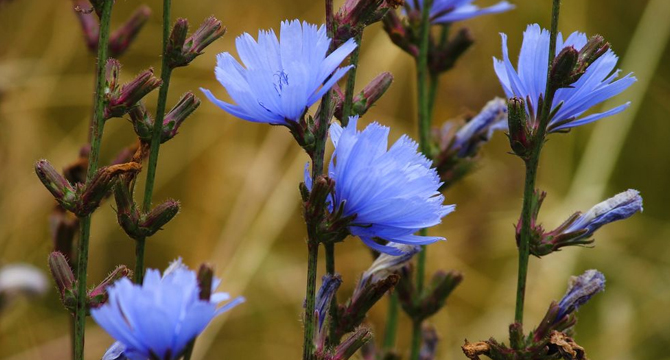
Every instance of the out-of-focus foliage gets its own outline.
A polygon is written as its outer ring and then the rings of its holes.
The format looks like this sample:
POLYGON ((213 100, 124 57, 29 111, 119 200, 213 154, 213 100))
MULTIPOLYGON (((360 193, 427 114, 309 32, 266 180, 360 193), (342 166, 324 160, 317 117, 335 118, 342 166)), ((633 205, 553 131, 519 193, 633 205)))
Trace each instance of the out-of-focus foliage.
MULTIPOLYGON (((300 215, 298 186, 307 159, 285 128, 260 126, 233 118, 206 101, 181 129, 179 135, 161 149, 155 202, 171 197, 181 200, 182 213, 148 242, 148 267, 162 268, 179 255, 191 266, 206 260, 215 263, 227 293, 246 296, 247 303, 214 323, 198 341, 196 359, 237 359, 298 358, 301 352, 301 321, 306 255, 304 226, 300 215)), ((538 323, 551 300, 558 300, 565 291, 568 277, 596 267, 608 277, 607 290, 580 310, 577 339, 593 359, 665 359, 670 342, 670 255, 669 237, 670 129, 670 51, 663 50, 659 68, 654 72, 626 140, 612 148, 601 148, 597 161, 614 158, 616 165, 611 177, 606 175, 603 194, 572 181, 594 128, 602 130, 620 120, 620 116, 574 130, 570 135, 552 135, 543 155, 538 185, 549 193, 541 216, 547 228, 556 227, 564 217, 628 188, 639 189, 645 200, 645 213, 599 231, 595 249, 570 248, 540 261, 532 259, 527 299, 527 324, 538 323)), ((0 263, 27 261, 44 269, 51 246, 47 219, 54 201, 32 171, 36 159, 47 158, 58 169, 73 161, 86 138, 92 98, 94 58, 88 52, 69 1, 15 0, 0 4, 0 263)), ((499 133, 485 149, 478 171, 447 191, 447 202, 459 206, 432 234, 450 239, 428 247, 428 269, 457 269, 466 276, 445 310, 432 319, 441 337, 439 359, 459 359, 463 339, 506 338, 507 326, 512 320, 516 275, 514 228, 521 205, 523 167, 518 159, 507 154, 508 141, 499 133)), ((492 68, 492 56, 500 57, 500 31, 509 34, 510 49, 518 49, 526 24, 534 22, 549 26, 550 1, 519 0, 515 11, 455 24, 471 28, 478 42, 441 81, 435 116, 436 123, 482 107, 489 99, 503 94, 492 68)), ((271 0, 225 1, 174 1, 173 17, 187 17, 195 25, 213 13, 228 27, 228 33, 188 67, 174 71, 169 98, 174 104, 185 91, 201 87, 216 89, 216 96, 227 98, 213 76, 216 52, 233 51, 235 35, 279 26, 281 20, 299 18, 316 24, 324 18, 321 0, 271 0)), ((378 24, 367 30, 363 41, 358 84, 365 84, 382 71, 392 71, 396 80, 385 96, 360 120, 365 123, 375 120, 391 127, 393 141, 403 133, 416 135, 413 60, 393 46, 378 24)), ((18 302, 0 314, 0 357, 10 359, 59 359, 67 357, 69 320, 54 291, 40 302, 18 302)), ((640 74, 626 49, 653 45, 630 43, 646 6, 659 1, 564 0, 560 29, 566 34, 576 30, 604 35, 628 67, 623 70, 640 74)), ((90 282, 99 282, 119 262, 134 267, 134 246, 117 224, 110 201, 94 216, 90 258, 90 282)), ((160 1, 149 0, 154 13, 136 41, 122 58, 124 82, 148 66, 160 67, 160 1)), ((371 262, 369 250, 356 240, 337 245, 338 271, 342 273, 341 295, 353 291, 357 277, 371 262)), ((122 119, 112 119, 105 129, 102 158, 108 160, 134 140, 132 126, 122 119)), ((92 323, 86 343, 88 359, 99 359, 112 339, 92 323)), ((116 1, 112 26, 119 25, 139 4, 133 1, 116 1)), ((386 302, 373 310, 369 321, 381 336, 386 302)), ((409 322, 402 319, 399 346, 407 347, 409 322)), ((670 17, 669 7, 655 12, 658 27, 670 17)), ((147 103, 152 112, 155 107, 155 93, 147 103)))

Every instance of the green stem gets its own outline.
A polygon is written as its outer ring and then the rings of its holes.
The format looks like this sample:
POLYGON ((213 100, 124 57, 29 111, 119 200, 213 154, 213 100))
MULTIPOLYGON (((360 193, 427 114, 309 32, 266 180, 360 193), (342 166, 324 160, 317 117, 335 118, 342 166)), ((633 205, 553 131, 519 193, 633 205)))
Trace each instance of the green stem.
POLYGON ((311 360, 315 359, 314 352, 314 340, 316 321, 314 317, 317 270, 318 250, 318 239, 315 238, 315 234, 311 231, 309 231, 308 248, 308 269, 307 274, 306 297, 304 332, 303 360, 311 360))
MULTIPOLYGON (((430 21, 429 16, 432 5, 432 0, 425 0, 423 5, 420 34, 419 53, 417 61, 418 110, 419 144, 421 152, 427 157, 431 157, 430 137, 431 125, 431 102, 428 83, 429 79, 428 59, 430 28, 430 21)), ((422 245, 422 251, 418 253, 417 263, 416 286, 417 294, 420 294, 423 288, 425 273, 426 251, 426 247, 422 245)), ((410 360, 418 360, 421 342, 421 320, 414 320, 413 329, 410 360)), ((428 231, 423 228, 419 234, 425 236, 428 231)), ((417 295, 417 302, 420 295, 417 295)))
MULTIPOLYGON (((168 63, 167 48, 170 35, 170 18, 171 0, 163 0, 163 40, 161 72, 161 77, 162 83, 159 92, 155 121, 151 140, 150 151, 147 169, 147 175, 143 203, 143 210, 145 213, 151 210, 152 197, 155 183, 155 179, 161 140, 161 135, 167 100, 167 96, 169 87, 172 70, 168 63)), ((144 272, 144 259, 146 238, 141 238, 136 240, 136 263, 134 279, 136 283, 142 283, 144 272)))
POLYGON ((398 325, 399 301, 398 297, 397 292, 393 291, 390 295, 389 300, 389 305, 387 313, 387 321, 385 329, 385 335, 383 344, 383 348, 386 354, 387 353, 392 350, 395 346, 396 337, 398 325))
MULTIPOLYGON (((103 6, 100 21, 97 66, 97 75, 95 110, 95 121, 92 127, 90 136, 91 144, 91 150, 89 156, 89 163, 87 171, 87 183, 91 180, 98 168, 100 150, 105 121, 104 116, 105 75, 105 66, 107 59, 110 23, 113 0, 105 0, 103 6)), ((74 336, 74 345, 73 360, 84 360, 85 323, 87 310, 87 290, 86 292, 88 254, 91 223, 91 214, 80 219, 80 233, 78 253, 77 274, 77 304, 75 313, 74 336)))
POLYGON ((353 68, 349 70, 348 74, 346 87, 345 94, 345 98, 343 103, 342 114, 341 122, 343 127, 347 126, 349 120, 349 116, 352 114, 353 100, 355 89, 356 76, 358 65, 363 33, 362 31, 356 35, 355 40, 358 45, 351 55, 350 61, 350 65, 353 65, 353 68))
POLYGON ((410 360, 418 360, 419 358, 422 339, 421 326, 421 321, 413 321, 411 347, 410 360))
POLYGON ((530 158, 525 161, 526 171, 526 176, 524 188, 524 196, 521 217, 522 224, 521 231, 521 238, 519 246, 519 261, 517 291, 515 311, 515 322, 523 325, 525 292, 530 252, 532 201, 534 195, 537 172, 541 150, 545 140, 546 130, 548 124, 550 120, 550 111, 556 89, 550 80, 551 66, 555 56, 556 44, 556 40, 558 32, 558 23, 560 8, 560 0, 553 0, 552 17, 552 22, 549 53, 547 83, 545 91, 545 95, 539 116, 540 118, 536 134, 534 136, 534 148, 530 158))
MULTIPOLYGON (((336 296, 333 296, 329 310, 330 319, 329 328, 329 332, 330 336, 328 338, 329 345, 334 346, 339 339, 335 339, 334 334, 336 334, 338 325, 338 304, 336 296)), ((325 243, 324 245, 325 251, 326 271, 328 274, 335 275, 335 243, 325 243)))

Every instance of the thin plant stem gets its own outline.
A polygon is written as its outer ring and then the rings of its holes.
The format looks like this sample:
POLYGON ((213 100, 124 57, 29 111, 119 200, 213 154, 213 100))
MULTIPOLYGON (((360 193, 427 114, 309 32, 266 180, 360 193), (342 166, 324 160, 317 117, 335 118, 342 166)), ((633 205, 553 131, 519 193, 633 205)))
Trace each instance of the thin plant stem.
MULTIPOLYGON (((91 181, 98 168, 100 150, 105 121, 104 116, 105 72, 105 66, 107 59, 110 23, 113 0, 107 0, 103 2, 103 7, 100 19, 97 66, 96 100, 94 104, 95 110, 95 121, 91 129, 91 148, 87 173, 87 182, 91 181)), ((91 214, 80 219, 80 232, 77 269, 77 302, 75 314, 73 360, 84 360, 85 324, 87 309, 87 293, 86 289, 88 256, 91 221, 91 214)))
POLYGON ((318 246, 318 239, 315 238, 315 234, 310 229, 309 233, 308 246, 308 268, 307 275, 306 296, 305 311, 304 334, 303 360, 311 360, 315 359, 314 352, 314 343, 313 341, 316 329, 316 321, 314 317, 315 305, 316 280, 317 274, 318 246))
POLYGON ((421 343, 422 338, 421 327, 421 321, 413 320, 412 332, 411 347, 410 359, 414 360, 419 359, 421 343))
POLYGON ((349 117, 352 114, 353 100, 355 89, 356 76, 358 65, 363 33, 362 31, 356 35, 355 40, 358 46, 356 48, 352 53, 349 64, 354 66, 348 72, 344 103, 343 102, 341 123, 343 127, 346 127, 349 121, 349 117))
POLYGON ((556 46, 556 40, 558 32, 558 23, 560 8, 560 0, 553 0, 551 33, 550 37, 547 84, 541 110, 539 117, 539 122, 536 135, 534 137, 534 148, 529 159, 525 163, 526 170, 524 192, 523 206, 521 216, 522 225, 521 230, 521 238, 519 246, 519 260, 517 290, 515 312, 515 322, 523 325, 525 292, 529 261, 530 251, 531 226, 532 206, 540 154, 545 140, 546 130, 548 124, 550 120, 551 107, 556 89, 550 80, 551 66, 555 56, 556 46))
MULTIPOLYGON (((422 153, 427 157, 431 157, 430 142, 431 116, 428 80, 429 75, 428 62, 429 39, 430 33, 430 21, 429 16, 432 5, 432 0, 425 0, 423 4, 421 20, 419 51, 417 62, 418 109, 419 146, 422 153)), ((426 246, 422 246, 422 250, 418 253, 416 273, 416 283, 417 295, 422 292, 425 274, 426 246)), ((418 360, 421 343, 421 321, 414 318, 410 360, 418 360)), ((427 229, 422 229, 420 235, 427 235, 427 229)))
MULTIPOLYGON (((329 334, 332 335, 327 338, 330 345, 336 345, 334 341, 339 341, 333 335, 336 334, 337 329, 338 325, 338 312, 337 308, 338 304, 336 296, 333 296, 329 310, 330 319, 329 326, 329 334)), ((325 251, 326 271, 328 274, 335 275, 335 243, 325 243, 324 245, 325 251)))
MULTIPOLYGON (((170 18, 171 0, 163 0, 163 40, 161 72, 161 77, 162 83, 159 92, 155 121, 151 140, 150 151, 147 169, 147 175, 143 203, 143 211, 147 212, 151 210, 151 206, 153 193, 161 139, 161 135, 166 106, 168 92, 172 69, 169 65, 167 54, 167 48, 170 35, 170 18)), ((143 279, 146 238, 140 238, 136 240, 136 263, 134 277, 135 283, 141 283, 143 279)))
POLYGON ((395 347, 396 337, 398 325, 399 303, 397 292, 394 291, 390 294, 389 299, 389 305, 387 313, 386 324, 384 336, 383 348, 386 352, 391 351, 395 347))

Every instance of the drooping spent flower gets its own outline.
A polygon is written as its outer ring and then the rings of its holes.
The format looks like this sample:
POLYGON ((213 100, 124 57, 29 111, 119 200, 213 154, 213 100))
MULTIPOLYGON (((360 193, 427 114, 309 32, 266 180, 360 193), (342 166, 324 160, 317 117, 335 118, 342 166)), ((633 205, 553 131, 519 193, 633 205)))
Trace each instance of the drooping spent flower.
POLYGON ((566 233, 573 233, 582 230, 587 230, 579 238, 588 238, 597 230, 604 225, 616 221, 625 219, 630 217, 634 214, 643 210, 643 200, 638 191, 633 189, 629 189, 592 207, 588 212, 581 214, 561 232, 566 233))
MULTIPOLYGON (((173 263, 165 272, 162 278, 158 270, 148 269, 142 285, 133 284, 129 279, 123 278, 107 288, 109 299, 105 305, 91 311, 92 316, 98 324, 125 347, 123 355, 132 360, 158 359, 163 360, 176 360, 182 356, 187 344, 203 331, 213 318, 243 302, 243 298, 239 297, 219 307, 222 303, 230 298, 227 293, 213 293, 209 301, 200 299, 200 290, 196 273, 190 270, 178 260, 173 263)), ((220 280, 216 278, 212 285, 212 290, 219 286, 220 280)))
POLYGON ((568 289, 559 303, 559 311, 556 320, 560 320, 566 315, 578 310, 579 307, 589 301, 597 293, 604 291, 605 287, 605 278, 603 274, 596 270, 588 270, 579 276, 574 276, 570 278, 568 289))
MULTIPOLYGON (((433 24, 442 24, 465 20, 482 15, 500 13, 513 9, 515 6, 507 1, 501 1, 496 4, 489 7, 481 8, 473 4, 474 0, 433 0, 430 12, 430 22, 433 24)), ((405 0, 405 7, 408 13, 415 11, 421 11, 426 0, 405 0)))
POLYGON ((298 122, 306 112, 307 108, 319 100, 352 66, 338 68, 339 64, 357 47, 355 41, 351 39, 328 55, 328 51, 331 41, 326 34, 325 26, 318 27, 298 20, 281 22, 280 39, 278 39, 273 30, 259 31, 258 42, 246 33, 236 38, 236 45, 243 66, 228 52, 218 54, 215 74, 217 79, 227 91, 235 105, 216 98, 209 90, 200 88, 209 100, 230 114, 245 120, 276 125, 287 125, 298 122))
MULTIPOLYGON (((599 119, 619 113, 629 106, 629 102, 601 113, 581 116, 592 107, 622 92, 637 80, 630 74, 616 80, 620 71, 615 69, 618 58, 601 37, 595 37, 588 41, 584 33, 575 32, 563 41, 562 33, 558 33, 556 52, 562 58, 572 53, 574 61, 567 65, 567 61, 554 62, 556 71, 565 75, 572 75, 572 79, 578 79, 570 84, 561 84, 552 101, 551 108, 555 109, 562 104, 549 123, 547 131, 554 132, 568 129, 595 121, 599 119), (567 74, 558 68, 565 66, 569 68, 567 74)), ((516 97, 526 101, 526 110, 530 122, 536 124, 540 107, 540 98, 546 97, 545 91, 547 82, 550 33, 535 23, 527 27, 519 57, 517 69, 515 70, 509 58, 507 46, 507 36, 501 33, 503 60, 494 59, 494 69, 508 98, 516 97)))
MULTIPOLYGON (((329 166, 329 177, 335 181, 335 188, 331 203, 334 208, 342 206, 342 216, 355 218, 347 226, 350 233, 361 238, 365 244, 375 250, 392 255, 400 255, 404 253, 398 248, 380 244, 376 240, 413 245, 429 244, 444 239, 440 237, 419 236, 413 234, 421 229, 433 226, 441 222, 441 218, 454 210, 455 205, 443 205, 444 197, 437 191, 442 184, 430 160, 417 151, 418 145, 407 136, 402 136, 389 150, 388 142, 389 129, 376 123, 371 124, 362 131, 357 130, 358 117, 351 117, 348 126, 344 128, 337 124, 332 124, 330 129, 331 139, 335 147, 329 166)), ((312 184, 307 170, 305 176, 305 184, 312 184)))

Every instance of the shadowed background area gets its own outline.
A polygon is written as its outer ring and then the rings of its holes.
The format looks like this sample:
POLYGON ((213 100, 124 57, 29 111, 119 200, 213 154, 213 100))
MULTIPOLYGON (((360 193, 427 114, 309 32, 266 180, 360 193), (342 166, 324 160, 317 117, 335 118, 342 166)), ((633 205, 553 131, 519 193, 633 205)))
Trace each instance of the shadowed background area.
MULTIPOLYGON (((553 228, 575 211, 586 210, 599 201, 632 187, 640 191, 645 200, 645 212, 597 232, 595 249, 570 248, 541 260, 531 259, 526 310, 527 331, 542 318, 550 301, 562 297, 569 277, 595 267, 607 276, 607 290, 580 309, 576 340, 593 359, 665 359, 670 342, 670 271, 669 222, 670 132, 670 53, 666 48, 669 30, 670 2, 663 0, 621 2, 564 0, 560 28, 565 34, 577 30, 605 36, 619 56, 624 73, 633 71, 640 80, 608 107, 632 99, 633 105, 623 114, 577 129, 566 135, 552 135, 543 154, 538 185, 549 193, 540 216, 547 228, 553 228)), ((204 102, 187 121, 178 136, 161 148, 155 202, 174 197, 182 202, 182 212, 147 244, 147 267, 164 269, 178 255, 193 268, 205 260, 215 264, 224 291, 247 297, 246 303, 216 320, 198 340, 195 359, 237 359, 300 358, 302 342, 301 316, 306 272, 305 231, 300 212, 298 186, 307 158, 285 128, 259 125, 233 118, 196 93, 204 102)), ((47 220, 54 201, 35 176, 32 164, 45 157, 58 169, 72 162, 86 139, 92 99, 94 58, 87 50, 70 1, 12 0, 0 4, 0 264, 24 261, 46 270, 46 256, 52 249, 47 220)), ((460 350, 463 339, 482 340, 492 336, 507 343, 507 327, 513 317, 517 262, 513 228, 521 207, 523 163, 509 154, 505 136, 498 133, 484 149, 478 170, 447 192, 447 201, 459 207, 431 232, 449 239, 428 248, 428 270, 455 269, 464 272, 465 280, 452 295, 446 308, 431 320, 441 337, 439 359, 465 359, 460 350)), ((492 67, 492 56, 501 57, 499 32, 507 32, 514 62, 526 24, 536 22, 549 27, 550 1, 519 0, 515 11, 454 24, 455 29, 468 25, 476 38, 476 44, 441 81, 435 113, 435 124, 482 107, 489 99, 503 94, 492 67)), ((316 24, 323 21, 323 2, 312 0, 275 1, 271 0, 225 1, 174 1, 172 17, 187 17, 194 27, 211 14, 226 24, 229 32, 189 66, 173 72, 168 107, 175 103, 184 92, 205 86, 224 99, 225 91, 214 78, 215 53, 234 52, 234 38, 245 31, 255 36, 259 29, 278 28, 281 20, 299 18, 316 24)), ((361 122, 377 121, 390 127, 393 141, 405 132, 416 138, 416 91, 413 60, 390 42, 378 23, 367 30, 363 39, 358 89, 383 70, 393 72, 396 82, 361 122)), ((46 297, 31 302, 19 301, 0 314, 0 357, 8 359, 64 359, 69 356, 68 317, 53 290, 46 297)), ((107 201, 93 217, 89 284, 100 281, 117 263, 134 267, 134 245, 118 226, 112 204, 107 201)), ((148 0, 154 14, 131 48, 120 59, 124 81, 150 66, 160 68, 161 2, 148 0)), ((339 294, 343 302, 371 261, 369 251, 358 239, 350 238, 337 246, 337 269, 345 280, 339 294)), ((135 141, 131 125, 122 118, 108 121, 103 141, 102 161, 110 161, 119 150, 135 141)), ((112 340, 91 321, 86 341, 87 359, 99 359, 112 340)), ((116 1, 112 29, 121 24, 140 3, 135 1, 116 1)), ((369 323, 381 337, 387 302, 382 300, 369 316, 369 323)), ((398 349, 408 348, 410 321, 402 317, 398 349)), ((152 93, 146 103, 153 113, 156 93, 152 93)))

